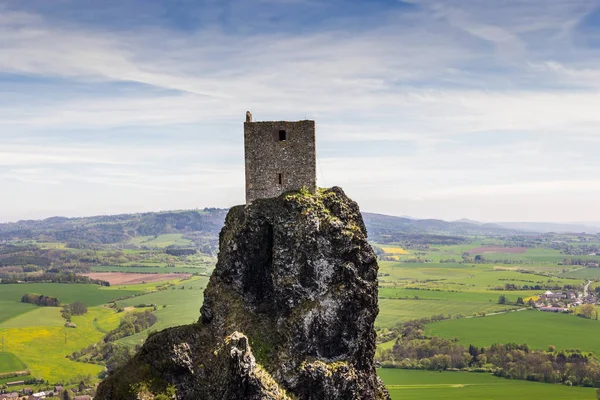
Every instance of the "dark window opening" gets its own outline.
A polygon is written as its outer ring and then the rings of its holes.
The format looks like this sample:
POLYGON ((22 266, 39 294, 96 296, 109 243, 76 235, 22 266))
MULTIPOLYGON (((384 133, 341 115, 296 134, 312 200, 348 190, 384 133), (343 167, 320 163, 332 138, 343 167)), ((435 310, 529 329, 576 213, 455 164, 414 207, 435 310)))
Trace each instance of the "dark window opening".
POLYGON ((286 141, 287 139, 287 132, 284 130, 280 130, 279 133, 279 141, 286 141))
POLYGON ((281 185, 283 184, 283 174, 279 173, 278 176, 278 184, 281 185))

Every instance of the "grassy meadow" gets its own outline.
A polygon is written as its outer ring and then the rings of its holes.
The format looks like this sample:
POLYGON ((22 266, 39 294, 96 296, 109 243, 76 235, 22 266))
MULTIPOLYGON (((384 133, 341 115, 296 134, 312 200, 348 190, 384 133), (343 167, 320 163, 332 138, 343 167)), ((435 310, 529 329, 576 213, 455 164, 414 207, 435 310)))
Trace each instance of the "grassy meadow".
POLYGON ((560 274, 561 277, 574 279, 591 280, 600 280, 600 268, 583 268, 579 267, 579 268, 571 270, 567 272, 560 274))
POLYGON ((148 304, 156 304, 159 308, 154 313, 159 321, 148 330, 119 340, 119 343, 130 345, 138 344, 142 343, 148 335, 149 331, 158 331, 170 327, 196 322, 200 316, 200 308, 203 302, 203 290, 208 283, 208 277, 196 277, 178 284, 175 288, 157 292, 118 302, 118 306, 128 307, 143 303, 148 304))
MULTIPOLYGON (((510 249, 503 253, 503 248, 494 248, 493 252, 475 253, 466 255, 482 254, 485 262, 463 262, 464 253, 474 248, 503 246, 501 241, 492 242, 474 239, 471 243, 456 245, 431 245, 427 248, 405 248, 407 255, 394 250, 384 250, 387 260, 393 255, 393 261, 379 261, 379 314, 375 325, 383 335, 400 322, 442 315, 448 320, 425 324, 426 335, 458 339, 462 345, 488 346, 494 343, 525 343, 534 348, 544 350, 553 345, 560 349, 576 348, 600 355, 600 343, 595 339, 600 331, 600 322, 570 315, 517 310, 525 306, 515 304, 518 297, 525 299, 539 295, 546 290, 506 290, 507 285, 553 287, 566 285, 581 288, 588 279, 600 279, 599 269, 562 265, 565 255, 558 250, 545 248, 510 249), (507 304, 498 304, 500 295, 506 296, 507 304)), ((380 369, 379 373, 389 389, 392 399, 529 399, 536 396, 552 399, 595 398, 595 389, 578 388, 504 379, 485 374, 439 372, 393 369, 380 369)), ((395 339, 379 344, 378 351, 392 348, 395 339)), ((591 288, 599 287, 600 283, 594 283, 591 288)), ((387 247, 379 244, 380 249, 387 247)))
MULTIPOLYGON (((3 300, 3 292, 4 291, 0 290, 0 323, 30 311, 35 310, 36 306, 31 304, 21 303, 12 299, 10 296, 7 296, 7 300, 3 300)), ((21 293, 21 297, 24 293, 21 293)))
MULTIPOLYGON (((0 302, 6 302, 6 307, 19 307, 21 297, 26 293, 35 293, 58 298, 63 303, 71 303, 77 301, 83 302, 89 307, 104 304, 116 298, 131 295, 141 291, 139 287, 131 286, 118 288, 104 287, 98 285, 82 284, 42 283, 29 283, 27 284, 5 284, 0 287, 0 302)), ((17 315, 35 308, 34 305, 24 304, 29 307, 23 308, 17 313, 11 313, 17 315)))
MULTIPOLYGON (((0 381, 0 387, 4 387, 4 385, 17 381, 22 381, 26 380, 31 379, 34 377, 30 375, 22 375, 17 378, 13 377, 7 378, 1 378, 0 381)), ((20 385, 16 386, 11 386, 9 392, 13 390, 14 387, 16 391, 17 390, 25 385, 20 385)))
MULTIPOLYGON (((550 344, 562 348, 578 348, 600 354, 600 344, 593 339, 600 333, 600 322, 564 315, 527 311, 488 315, 522 307, 514 304, 518 297, 526 298, 540 294, 544 290, 503 290, 507 284, 522 285, 581 285, 600 270, 558 265, 565 256, 558 250, 543 248, 530 248, 520 253, 496 251, 482 254, 486 260, 494 260, 486 263, 461 262, 463 254, 473 248, 504 245, 501 239, 474 238, 468 243, 452 245, 432 245, 416 249, 401 243, 377 244, 389 261, 379 261, 379 313, 375 326, 383 332, 407 320, 425 318, 442 314, 446 317, 464 317, 425 325, 428 334, 459 339, 461 343, 480 346, 509 342, 526 343, 535 348, 546 349, 550 344), (509 304, 497 304, 500 295, 508 297, 509 304), (483 313, 488 316, 472 318, 483 313)), ((187 246, 192 243, 180 234, 166 235, 135 237, 127 244, 150 249, 126 248, 122 253, 123 262, 110 260, 109 250, 101 254, 108 260, 90 268, 94 272, 169 273, 182 272, 199 275, 183 281, 177 279, 170 281, 172 288, 149 293, 166 282, 102 287, 95 285, 41 283, 0 285, 0 336, 5 338, 5 347, 0 355, 0 373, 10 354, 31 371, 31 376, 54 382, 66 382, 78 375, 96 375, 103 370, 102 366, 71 361, 64 356, 101 340, 108 331, 115 329, 125 314, 106 306, 107 302, 133 295, 138 296, 117 301, 117 307, 129 312, 139 304, 155 304, 158 322, 148 330, 120 339, 117 343, 130 346, 143 343, 149 332, 198 321, 204 291, 215 262, 213 257, 202 254, 173 258, 163 252, 168 245, 187 246), (64 303, 80 301, 89 306, 88 314, 72 318, 77 328, 66 328, 59 308, 43 307, 20 303, 21 296, 26 293, 37 293, 57 297, 64 303), (126 258, 137 253, 140 257, 126 258)), ((415 371, 380 368, 379 373, 389 388, 393 399, 529 399, 535 396, 543 396, 548 399, 595 398, 594 390, 503 379, 486 374, 415 371)), ((48 242, 43 247, 50 249, 65 249, 64 244, 48 242)), ((4 369, 13 368, 17 362, 13 360, 4 369)), ((383 348, 393 345, 391 341, 379 346, 383 348)))
POLYGON ((102 366, 75 362, 64 357, 68 354, 86 347, 101 340, 104 334, 95 328, 94 319, 105 329, 110 330, 117 327, 121 316, 111 309, 101 306, 88 308, 88 313, 82 316, 74 316, 72 320, 78 328, 66 328, 58 308, 50 307, 39 308, 30 319, 26 313, 18 318, 18 324, 10 320, 0 324, 0 336, 3 336, 6 351, 16 354, 27 366, 33 377, 42 378, 51 382, 65 382, 71 380, 77 375, 90 375, 95 376, 103 370, 102 366))
POLYGON ((392 369, 378 369, 378 373, 386 385, 393 400, 437 400, 442 399, 471 400, 530 400, 536 398, 551 400, 596 399, 595 388, 568 387, 563 385, 556 385, 499 378, 489 374, 477 373, 449 372, 438 372, 414 370, 392 369))
POLYGON ((377 320, 376 325, 383 328, 388 328, 398 324, 400 322, 443 314, 444 316, 471 315, 483 312, 487 314, 517 308, 513 306, 500 305, 495 302, 491 303, 481 302, 473 302, 438 300, 410 300, 380 299, 379 302, 380 311, 377 320))
POLYGON ((528 290, 508 291, 502 290, 507 283, 519 285, 562 285, 567 284, 576 285, 583 284, 583 281, 559 277, 528 274, 492 265, 448 263, 410 263, 382 261, 380 265, 380 278, 379 301, 380 311, 377 322, 378 327, 390 327, 407 320, 424 318, 442 314, 447 317, 470 316, 483 313, 487 314, 519 308, 513 304, 498 304, 499 295, 505 295, 510 303, 516 301, 518 297, 527 298, 540 293, 540 291, 528 290))
POLYGON ((118 266, 94 266, 90 268, 92 272, 117 272, 140 273, 178 273, 201 274, 208 274, 210 268, 204 267, 176 267, 154 266, 149 266, 137 267, 116 265, 118 266))
POLYGON ((5 373, 20 371, 26 370, 27 366, 17 357, 13 354, 0 350, 0 374, 5 373))
POLYGON ((578 348, 584 351, 592 352, 600 357, 600 342, 597 338, 600 334, 600 321, 581 318, 570 314, 560 314, 535 311, 522 311, 470 319, 442 321, 426 325, 428 335, 450 338, 458 338, 463 345, 488 346, 495 343, 527 343, 531 348, 540 349, 547 349, 551 344, 560 349, 573 349, 578 348))
MULTIPOLYGON (((123 308, 142 303, 154 303, 168 306, 156 311, 159 322, 155 325, 158 329, 189 322, 198 318, 202 297, 201 288, 206 286, 208 278, 201 277, 182 281, 176 278, 169 283, 185 285, 186 290, 165 290, 145 295, 140 295, 153 290, 164 282, 112 287, 84 284, 35 283, 27 284, 8 284, 0 285, 0 303, 13 312, 0 312, 0 338, 4 338, 4 354, 14 353, 31 371, 31 377, 42 378, 51 382, 66 382, 78 375, 88 375, 97 376, 104 368, 98 365, 75 362, 65 358, 66 355, 100 341, 106 333, 116 328, 124 314, 106 306, 107 302, 126 296, 139 295, 119 303, 123 308), (21 296, 25 293, 38 293, 59 298, 62 303, 82 302, 88 306, 87 314, 80 316, 73 316, 72 321, 76 324, 77 328, 66 328, 59 307, 39 307, 34 305, 20 303, 21 296)), ((143 339, 148 334, 145 332, 137 337, 143 339)))
POLYGON ((156 247, 165 247, 173 245, 184 246, 188 246, 192 244, 191 240, 184 239, 182 234, 163 234, 156 236, 140 236, 134 237, 130 240, 129 244, 141 246, 156 247))

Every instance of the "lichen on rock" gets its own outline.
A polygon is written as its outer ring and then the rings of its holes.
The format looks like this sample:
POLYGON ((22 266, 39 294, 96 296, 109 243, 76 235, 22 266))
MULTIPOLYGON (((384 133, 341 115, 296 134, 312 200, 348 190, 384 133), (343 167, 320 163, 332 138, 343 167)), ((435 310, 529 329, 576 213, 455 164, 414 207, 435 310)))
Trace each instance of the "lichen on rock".
POLYGON ((377 261, 366 239, 366 230, 357 204, 348 198, 340 188, 335 187, 312 194, 307 191, 290 192, 275 198, 257 200, 247 206, 237 206, 230 210, 220 236, 220 250, 217 265, 205 291, 200 321, 194 325, 172 328, 150 336, 143 348, 129 364, 112 374, 99 386, 97 399, 135 399, 141 383, 147 392, 160 394, 174 387, 176 399, 385 399, 389 397, 374 368, 375 337, 374 322, 377 315, 377 261))

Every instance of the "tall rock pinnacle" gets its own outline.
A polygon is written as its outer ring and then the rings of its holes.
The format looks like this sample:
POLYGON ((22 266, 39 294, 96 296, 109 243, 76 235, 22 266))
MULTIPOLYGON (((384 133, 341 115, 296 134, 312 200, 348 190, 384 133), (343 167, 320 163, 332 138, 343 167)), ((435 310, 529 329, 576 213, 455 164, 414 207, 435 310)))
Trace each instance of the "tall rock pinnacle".
POLYGON ((256 200, 248 206, 237 206, 230 210, 220 236, 220 251, 216 268, 205 291, 200 321, 196 324, 168 329, 150 336, 141 350, 128 364, 109 376, 99 387, 97 399, 287 399, 311 400, 336 399, 389 399, 388 393, 374 371, 373 358, 376 346, 374 324, 377 313, 377 261, 366 239, 366 230, 357 204, 348 198, 340 188, 335 187, 312 194, 307 191, 290 192, 275 198, 256 200))

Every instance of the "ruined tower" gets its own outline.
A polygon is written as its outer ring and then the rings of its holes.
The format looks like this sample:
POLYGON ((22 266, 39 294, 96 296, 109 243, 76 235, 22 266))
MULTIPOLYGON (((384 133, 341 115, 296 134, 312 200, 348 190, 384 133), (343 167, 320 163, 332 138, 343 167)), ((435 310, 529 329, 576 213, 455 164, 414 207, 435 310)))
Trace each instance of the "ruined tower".
POLYGON ((298 190, 305 186, 313 193, 316 188, 316 157, 315 134, 315 122, 308 120, 294 122, 286 121, 275 121, 253 122, 251 113, 247 111, 244 126, 245 158, 246 188, 246 202, 249 203, 257 199, 275 197, 287 191, 298 190))

